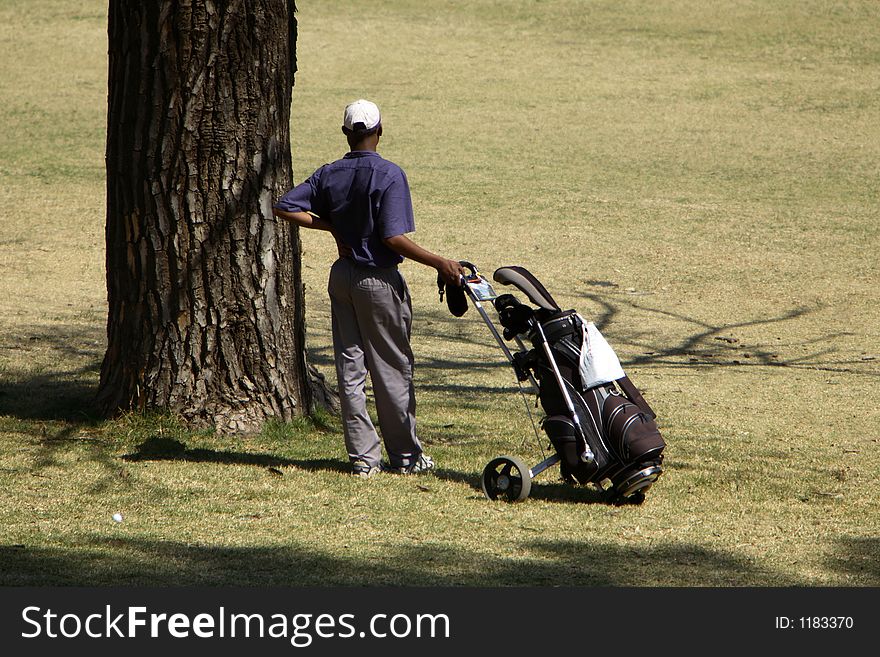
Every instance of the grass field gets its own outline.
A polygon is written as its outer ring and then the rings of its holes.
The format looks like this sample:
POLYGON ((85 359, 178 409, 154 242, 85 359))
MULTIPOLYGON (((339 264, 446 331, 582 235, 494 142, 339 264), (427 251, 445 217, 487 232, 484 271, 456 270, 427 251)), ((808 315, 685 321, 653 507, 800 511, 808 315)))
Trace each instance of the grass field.
MULTIPOLYGON (((436 475, 355 480, 346 475, 341 434, 333 417, 267 427, 259 436, 224 438, 186 431, 171 418, 130 416, 103 423, 89 415, 105 341, 103 149, 106 109, 106 3, 99 0, 1 0, 0 10, 0 429, 0 584, 202 584, 798 586, 880 586, 880 511, 876 483, 880 470, 880 313, 878 309, 880 225, 880 9, 874 1, 521 0, 344 2, 300 0, 298 59, 292 126, 295 179, 345 152, 339 127, 344 103, 363 96, 379 103, 386 129, 379 151, 406 169, 414 196, 418 243, 451 257, 472 260, 487 274, 502 265, 523 264, 538 276, 561 304, 594 318, 656 410, 667 442, 666 472, 642 506, 608 507, 592 490, 564 485, 553 469, 536 478, 530 500, 518 505, 487 502, 479 491, 479 475, 489 458, 510 452, 535 464, 543 456, 512 375, 475 312, 455 320, 438 301, 432 271, 408 262, 402 269, 413 290, 420 434, 440 467, 436 475)), ((325 277, 334 253, 326 234, 303 234, 310 358, 333 380, 325 277)))

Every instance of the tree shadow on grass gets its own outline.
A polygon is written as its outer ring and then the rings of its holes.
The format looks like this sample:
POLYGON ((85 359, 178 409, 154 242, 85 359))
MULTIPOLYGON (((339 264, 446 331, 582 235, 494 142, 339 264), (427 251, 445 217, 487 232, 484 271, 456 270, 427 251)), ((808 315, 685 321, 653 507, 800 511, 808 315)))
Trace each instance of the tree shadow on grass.
MULTIPOLYGON (((341 473, 349 473, 349 464, 336 459, 292 459, 279 457, 269 454, 229 451, 200 448, 189 448, 179 440, 156 436, 148 439, 136 447, 136 451, 120 457, 127 462, 166 461, 252 466, 264 468, 292 467, 309 471, 325 471, 341 473)), ((593 504, 607 502, 602 493, 592 488, 560 483, 533 483, 531 498, 552 502, 593 504)), ((446 468, 438 468, 431 474, 439 479, 464 484, 482 495, 480 474, 460 472, 446 468)))
POLYGON ((268 454, 218 450, 202 448, 190 448, 177 439, 155 436, 149 438, 137 446, 135 452, 121 456, 123 460, 130 462, 155 461, 170 461, 253 466, 267 468, 294 467, 301 470, 316 471, 349 472, 349 465, 336 459, 290 459, 268 454))
POLYGON ((98 384, 83 379, 96 373, 101 364, 96 363, 76 370, 46 372, 33 375, 16 375, 5 377, 6 381, 0 381, 0 416, 8 416, 23 420, 74 422, 84 424, 94 424, 100 420, 94 400, 98 384))
MULTIPOLYGON (((587 290, 580 297, 600 310, 591 316, 601 330, 613 322, 622 328, 612 341, 640 352, 622 361, 625 367, 757 366, 798 368, 880 376, 880 371, 870 362, 830 358, 834 354, 833 341, 839 334, 817 336, 801 342, 788 344, 787 348, 817 346, 811 353, 784 358, 777 353, 776 346, 758 345, 744 346, 733 334, 740 329, 797 321, 811 312, 808 308, 794 308, 771 317, 764 316, 727 324, 716 324, 661 308, 655 308, 618 294, 598 294, 587 290), (624 327, 644 325, 630 317, 646 313, 677 322, 684 328, 675 343, 661 343, 646 331, 624 327)), ((36 373, 6 371, 0 383, 0 414, 24 420, 97 422, 94 400, 101 357, 94 327, 61 326, 49 333, 42 329, 34 329, 35 335, 20 343, 23 350, 34 339, 57 355, 57 368, 36 373), (64 363, 86 356, 92 360, 86 366, 63 370, 64 363)), ((484 407, 492 404, 484 398, 516 392, 516 383, 511 369, 510 385, 487 385, 483 382, 465 383, 451 382, 445 373, 450 371, 487 372, 508 369, 508 364, 489 333, 478 319, 467 318, 476 324, 463 331, 461 321, 437 309, 422 312, 427 327, 422 336, 468 347, 481 346, 496 353, 497 359, 421 355, 418 363, 419 389, 453 396, 461 400, 484 399, 484 407)), ((330 368, 333 362, 326 349, 310 347, 312 361, 330 368)))
POLYGON ((859 585, 880 586, 880 537, 841 537, 836 540, 836 549, 826 560, 827 566, 843 575, 848 579, 856 581, 859 585))
POLYGON ((0 369, 0 416, 9 416, 24 420, 65 421, 88 423, 97 421, 97 412, 93 401, 97 388, 97 379, 103 355, 103 326, 64 324, 50 327, 41 326, 25 327, 17 330, 16 335, 3 335, 2 353, 16 354, 12 362, 23 364, 0 369))
POLYGON ((613 544, 600 541, 548 541, 510 537, 517 545, 517 557, 494 556, 436 544, 391 545, 380 554, 368 557, 327 554, 306 545, 228 546, 125 536, 122 530, 84 537, 65 547, 0 546, 0 586, 80 585, 99 586, 336 586, 794 586, 804 584, 735 555, 684 543, 671 543, 659 545, 613 544))
MULTIPOLYGON (((290 467, 310 471, 325 471, 341 473, 349 473, 349 464, 337 459, 291 459, 263 453, 242 452, 189 447, 180 440, 154 435, 138 445, 134 452, 121 456, 123 460, 129 462, 174 461, 197 463, 253 466, 264 468, 290 467)), ((573 485, 561 482, 533 482, 530 497, 544 501, 568 503, 606 503, 605 498, 601 492, 591 487, 573 485)), ((462 472, 446 468, 436 468, 430 475, 439 479, 466 485, 482 495, 481 474, 462 472)))

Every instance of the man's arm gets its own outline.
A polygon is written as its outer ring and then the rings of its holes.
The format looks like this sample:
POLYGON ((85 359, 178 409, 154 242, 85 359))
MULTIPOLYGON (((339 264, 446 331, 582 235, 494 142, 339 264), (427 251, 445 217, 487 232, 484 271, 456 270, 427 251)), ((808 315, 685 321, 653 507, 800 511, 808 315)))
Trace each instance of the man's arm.
POLYGON ((274 215, 282 219, 288 220, 297 225, 304 228, 311 228, 333 232, 333 228, 331 223, 307 212, 294 212, 281 210, 276 207, 273 210, 274 215))
POLYGON ((307 212, 294 212, 281 210, 277 208, 273 208, 274 215, 282 219, 287 220, 303 228, 309 228, 327 231, 331 233, 336 241, 338 254, 341 257, 347 257, 351 256, 351 248, 342 243, 334 231, 331 223, 307 212))
POLYGON ((456 286, 460 285, 460 276, 465 275, 465 271, 458 261, 448 259, 428 251, 412 241, 404 234, 383 239, 386 246, 399 255, 436 269, 445 282, 456 286))

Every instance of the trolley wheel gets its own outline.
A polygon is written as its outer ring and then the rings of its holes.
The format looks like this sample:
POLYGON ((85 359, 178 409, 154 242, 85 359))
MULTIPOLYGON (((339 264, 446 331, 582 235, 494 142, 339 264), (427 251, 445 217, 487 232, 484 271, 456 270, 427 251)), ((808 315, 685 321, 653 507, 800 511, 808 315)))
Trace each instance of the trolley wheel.
POLYGON ((488 463, 484 469, 482 477, 482 490, 486 497, 491 500, 499 499, 509 502, 519 502, 524 500, 529 496, 531 488, 531 476, 529 468, 516 458, 508 456, 502 456, 494 459, 488 463))

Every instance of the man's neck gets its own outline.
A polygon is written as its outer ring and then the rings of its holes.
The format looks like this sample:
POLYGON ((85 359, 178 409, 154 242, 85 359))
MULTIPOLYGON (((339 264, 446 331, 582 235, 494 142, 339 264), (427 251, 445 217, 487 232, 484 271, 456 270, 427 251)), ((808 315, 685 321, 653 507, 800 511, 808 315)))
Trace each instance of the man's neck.
POLYGON ((349 144, 351 151, 365 151, 376 152, 379 140, 376 135, 370 135, 357 142, 349 144))

